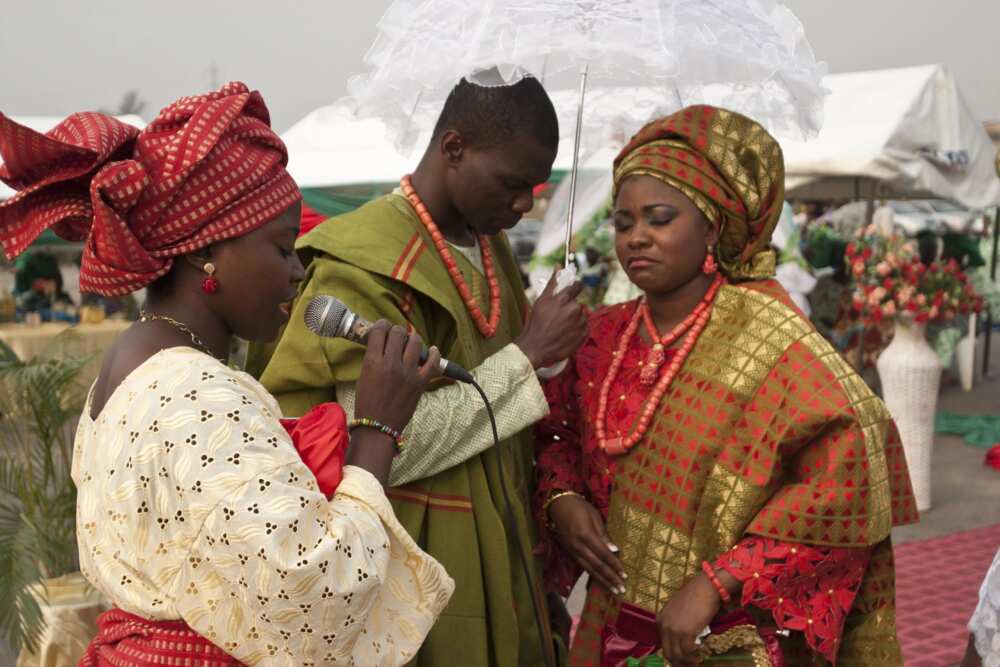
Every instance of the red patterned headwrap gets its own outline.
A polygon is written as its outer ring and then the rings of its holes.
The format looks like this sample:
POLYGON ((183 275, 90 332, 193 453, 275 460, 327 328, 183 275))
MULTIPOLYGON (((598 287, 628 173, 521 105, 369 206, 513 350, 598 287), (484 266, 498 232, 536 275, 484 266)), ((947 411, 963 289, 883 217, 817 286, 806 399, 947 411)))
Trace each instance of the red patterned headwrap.
POLYGON ((614 165, 614 184, 615 194, 623 181, 631 175, 650 175, 681 191, 711 220, 721 224, 721 235, 716 254, 723 271, 731 280, 768 279, 774 275, 776 258, 770 247, 771 236, 780 216, 784 200, 784 163, 780 145, 760 124, 738 113, 707 105, 686 108, 648 124, 636 134, 616 158, 614 165))
POLYGON ((240 82, 230 82, 214 93, 182 98, 167 107, 142 131, 101 113, 76 113, 42 136, 0 114, 0 179, 20 192, 0 206, 0 241, 8 259, 20 254, 48 227, 64 239, 85 242, 80 272, 80 290, 114 297, 140 289, 170 271, 174 258, 198 250, 214 242, 248 233, 268 222, 301 199, 300 190, 285 169, 288 151, 270 125, 269 113, 260 94, 240 82))

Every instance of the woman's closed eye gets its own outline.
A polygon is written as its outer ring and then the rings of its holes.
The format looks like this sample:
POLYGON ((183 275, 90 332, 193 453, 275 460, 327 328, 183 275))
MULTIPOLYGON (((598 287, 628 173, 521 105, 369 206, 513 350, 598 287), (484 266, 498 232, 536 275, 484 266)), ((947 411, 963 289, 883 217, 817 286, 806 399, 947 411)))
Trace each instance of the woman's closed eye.
MULTIPOLYGON (((646 223, 652 226, 662 226, 671 223, 676 217, 676 212, 671 209, 662 207, 657 207, 653 210, 644 212, 643 218, 646 223)), ((612 223, 616 231, 623 232, 631 228, 636 223, 630 214, 618 212, 612 217, 612 223)))
POLYGON ((612 219, 612 224, 616 232, 623 232, 628 230, 634 223, 633 219, 627 214, 619 213, 615 213, 612 219))
POLYGON ((659 205, 644 208, 645 217, 648 223, 655 226, 668 224, 676 218, 677 214, 677 210, 673 206, 659 205))

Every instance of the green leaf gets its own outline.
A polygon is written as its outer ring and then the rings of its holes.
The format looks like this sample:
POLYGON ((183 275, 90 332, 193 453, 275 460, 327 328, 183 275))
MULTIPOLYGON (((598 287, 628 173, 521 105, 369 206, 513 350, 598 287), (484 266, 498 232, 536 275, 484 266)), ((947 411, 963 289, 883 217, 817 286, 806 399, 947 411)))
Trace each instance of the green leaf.
POLYGON ((29 360, 21 360, 0 341, 0 455, 0 599, 9 603, 0 606, 0 632, 14 650, 35 646, 44 628, 44 619, 30 587, 45 578, 60 576, 80 569, 75 532, 76 490, 71 478, 72 436, 68 429, 79 415, 85 401, 85 389, 79 382, 80 372, 93 358, 66 355, 67 337, 61 335, 48 351, 29 360))

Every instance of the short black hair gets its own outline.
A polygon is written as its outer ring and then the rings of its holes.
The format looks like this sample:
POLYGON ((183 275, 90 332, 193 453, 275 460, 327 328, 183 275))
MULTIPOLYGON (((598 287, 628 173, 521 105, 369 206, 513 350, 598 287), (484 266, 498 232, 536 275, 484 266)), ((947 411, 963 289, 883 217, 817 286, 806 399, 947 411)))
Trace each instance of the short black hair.
POLYGON ((559 129, 557 115, 550 99, 540 82, 532 76, 526 76, 515 84, 504 86, 481 86, 462 79, 449 94, 435 127, 433 138, 438 139, 446 131, 450 129, 458 131, 467 145, 479 148, 490 148, 503 144, 517 134, 527 134, 546 146, 556 148, 559 140, 559 129))

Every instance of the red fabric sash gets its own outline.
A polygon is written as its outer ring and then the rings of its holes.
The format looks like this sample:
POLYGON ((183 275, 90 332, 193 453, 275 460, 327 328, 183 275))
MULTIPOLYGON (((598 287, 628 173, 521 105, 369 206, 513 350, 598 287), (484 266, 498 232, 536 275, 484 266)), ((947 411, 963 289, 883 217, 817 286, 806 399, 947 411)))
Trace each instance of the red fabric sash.
POLYGON ((324 403, 315 406, 299 419, 281 419, 282 425, 289 434, 303 462, 315 475, 320 489, 328 498, 332 497, 342 478, 342 473, 349 437, 349 432, 345 414, 341 406, 335 403, 324 403))
POLYGON ((242 664, 190 628, 182 621, 151 621, 117 609, 113 609, 98 616, 98 632, 77 667, 159 667, 170 664, 191 667, 236 667, 242 664))

